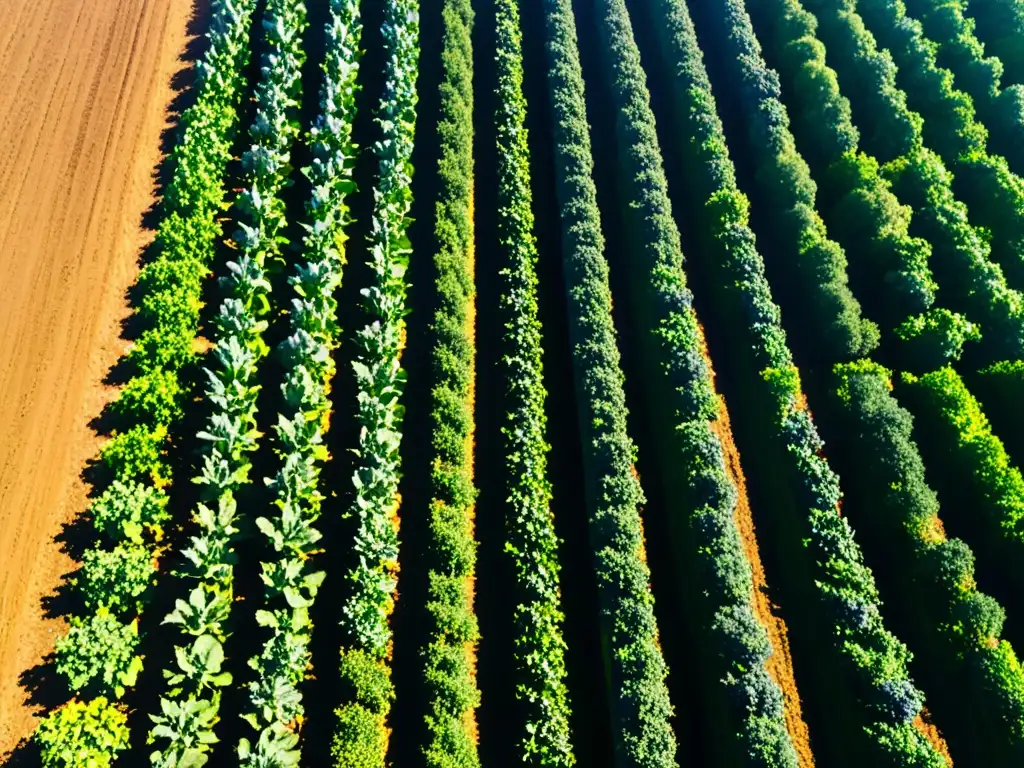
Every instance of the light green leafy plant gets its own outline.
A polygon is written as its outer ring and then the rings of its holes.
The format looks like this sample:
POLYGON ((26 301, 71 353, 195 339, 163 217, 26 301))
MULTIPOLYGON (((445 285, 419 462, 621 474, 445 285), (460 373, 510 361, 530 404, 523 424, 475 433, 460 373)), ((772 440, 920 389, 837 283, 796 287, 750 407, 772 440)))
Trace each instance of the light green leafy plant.
POLYGON ((126 716, 123 710, 103 697, 98 697, 88 702, 72 701, 49 715, 40 723, 33 737, 34 741, 40 746, 42 768, 110 768, 117 753, 127 748, 129 741, 129 733, 126 716))

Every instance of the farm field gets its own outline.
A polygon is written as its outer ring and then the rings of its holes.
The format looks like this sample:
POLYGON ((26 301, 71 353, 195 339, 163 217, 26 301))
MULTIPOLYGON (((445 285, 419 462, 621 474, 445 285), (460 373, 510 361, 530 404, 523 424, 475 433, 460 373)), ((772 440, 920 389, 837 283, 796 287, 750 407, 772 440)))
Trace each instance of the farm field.
POLYGON ((198 3, 47 3, 8 8, 19 33, 0 31, 0 60, 9 75, 0 98, 0 239, 5 447, 0 449, 0 716, 7 766, 434 766, 814 768, 1008 766, 1024 763, 1024 673, 1015 649, 1024 644, 1024 447, 1020 403, 1024 388, 1024 132, 1024 9, 991 0, 217 0, 198 3))

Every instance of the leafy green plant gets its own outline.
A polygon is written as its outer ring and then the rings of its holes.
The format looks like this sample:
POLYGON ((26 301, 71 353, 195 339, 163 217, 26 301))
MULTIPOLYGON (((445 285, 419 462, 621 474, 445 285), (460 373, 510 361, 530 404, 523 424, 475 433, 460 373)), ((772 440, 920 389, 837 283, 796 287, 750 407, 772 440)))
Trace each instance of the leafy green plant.
POLYGON ((330 456, 323 442, 332 405, 328 395, 335 370, 332 353, 338 345, 337 304, 334 294, 341 282, 344 262, 345 228, 348 222, 347 196, 353 191, 352 169, 356 148, 351 139, 362 27, 356 0, 332 0, 324 30, 326 41, 325 77, 320 94, 320 113, 309 135, 313 160, 303 171, 313 187, 307 202, 303 256, 288 279, 293 291, 289 316, 290 333, 276 351, 286 373, 280 389, 284 403, 274 428, 277 472, 264 480, 274 496, 275 514, 256 518, 256 524, 278 559, 262 562, 263 608, 257 611, 257 623, 271 633, 259 655, 248 660, 257 677, 249 683, 250 706, 242 717, 259 732, 258 740, 240 739, 237 752, 243 765, 297 765, 300 757, 299 729, 305 714, 300 687, 310 666, 309 644, 312 627, 308 614, 323 581, 325 572, 312 570, 312 557, 318 552, 321 535, 314 526, 319 518, 323 497, 318 488, 321 466, 330 456))
POLYGON ((114 481, 91 505, 92 518, 95 527, 113 541, 127 540, 136 544, 143 544, 146 533, 156 540, 162 539, 162 525, 171 517, 166 508, 168 499, 165 492, 154 486, 130 480, 126 482, 114 481))
POLYGON ((105 606, 101 606, 88 618, 72 617, 70 632, 56 641, 56 670, 67 678, 71 688, 76 691, 93 690, 120 698, 127 686, 133 686, 142 666, 142 659, 136 655, 139 643, 137 621, 124 623, 105 606))
POLYGON ((908 356, 902 359, 902 365, 910 371, 925 372, 959 360, 965 343, 969 341, 977 342, 981 339, 980 329, 961 315, 940 307, 909 318, 895 328, 895 334, 904 344, 901 352, 908 356))
POLYGON ((146 547, 140 544, 122 543, 110 550, 92 549, 85 552, 79 583, 88 608, 94 610, 105 606, 115 614, 132 609, 137 613, 141 611, 143 596, 150 586, 156 573, 153 553, 146 547))
POLYGON ((215 692, 210 699, 190 697, 177 701, 162 697, 160 701, 161 713, 149 716, 155 725, 150 733, 151 740, 162 739, 170 743, 167 748, 153 752, 150 756, 151 768, 200 768, 209 762, 208 751, 218 740, 213 729, 219 719, 220 694, 215 692))
POLYGON ((102 696, 88 702, 72 701, 53 712, 40 722, 32 738, 40 746, 41 764, 44 768, 109 768, 118 753, 126 749, 129 742, 129 733, 125 712, 102 696))
POLYGON ((181 406, 182 396, 181 384, 176 374, 165 369, 158 368, 131 379, 121 390, 118 397, 112 404, 113 411, 128 419, 140 419, 145 421, 166 424, 177 422, 183 414, 181 406))
MULTIPOLYGON (((179 599, 163 623, 177 626, 188 644, 175 646, 175 665, 163 671, 167 695, 160 700, 164 715, 154 717, 149 742, 169 739, 153 757, 154 761, 206 759, 217 718, 218 689, 231 684, 232 676, 223 669, 233 597, 234 542, 239 533, 236 493, 250 482, 250 455, 256 450, 262 436, 257 427, 258 372, 270 349, 263 339, 271 306, 269 272, 278 265, 284 245, 285 207, 279 195, 289 181, 291 148, 300 133, 295 118, 301 97, 302 43, 307 17, 302 0, 269 0, 261 22, 266 48, 256 93, 256 111, 249 129, 250 147, 242 156, 243 186, 235 201, 238 228, 233 238, 239 256, 228 263, 219 283, 225 295, 214 321, 205 397, 214 406, 204 428, 196 434, 203 450, 201 471, 193 481, 202 487, 202 502, 192 514, 199 531, 181 552, 185 559, 184 580, 194 583, 187 601, 179 599), (171 711, 178 718, 176 727, 167 727, 171 711)), ((247 7, 244 18, 250 18, 254 8, 247 7)))
POLYGON ((124 483, 145 480, 161 487, 168 483, 169 470, 164 460, 164 446, 167 436, 167 428, 162 425, 152 428, 146 425, 137 425, 124 432, 114 433, 111 439, 101 448, 100 459, 111 472, 116 480, 124 483))
POLYGON ((172 674, 167 675, 167 682, 172 691, 186 687, 191 691, 201 692, 227 686, 232 683, 232 675, 223 669, 225 657, 223 644, 210 634, 200 634, 188 648, 175 647, 177 670, 172 674))

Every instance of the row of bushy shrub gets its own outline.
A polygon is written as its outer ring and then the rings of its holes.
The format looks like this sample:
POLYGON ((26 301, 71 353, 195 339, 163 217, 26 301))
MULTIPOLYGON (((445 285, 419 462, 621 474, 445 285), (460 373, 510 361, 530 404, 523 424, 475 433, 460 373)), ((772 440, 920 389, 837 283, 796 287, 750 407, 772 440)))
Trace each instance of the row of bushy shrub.
POLYGON ((931 267, 941 291, 942 303, 950 309, 969 315, 984 330, 978 353, 989 360, 1024 355, 1024 298, 1008 286, 1001 268, 993 262, 988 233, 971 225, 966 205, 954 196, 953 179, 939 155, 924 146, 923 118, 907 106, 907 95, 896 83, 896 67, 889 52, 879 48, 852 3, 838 4, 822 0, 804 0, 804 6, 815 13, 818 22, 817 35, 827 48, 828 64, 836 70, 843 94, 850 99, 854 123, 859 127, 862 146, 882 163, 882 173, 892 184, 896 196, 913 210, 910 233, 926 240, 932 247, 931 267))
POLYGON ((791 108, 793 132, 800 150, 819 185, 819 204, 829 230, 850 256, 849 269, 851 286, 862 302, 871 299, 868 309, 886 330, 905 316, 925 311, 933 304, 937 287, 930 269, 931 246, 925 239, 910 236, 911 210, 896 198, 880 171, 878 159, 860 149, 859 132, 853 123, 849 101, 841 93, 837 73, 826 64, 826 49, 817 36, 817 20, 796 0, 751 0, 748 5, 768 63, 775 65, 781 77, 783 99, 791 108))
POLYGON ((495 120, 497 151, 497 235, 501 294, 499 310, 503 329, 501 370, 505 382, 503 440, 505 490, 506 552, 511 558, 516 585, 514 615, 515 682, 522 720, 516 723, 519 757, 526 765, 565 766, 576 764, 571 740, 560 582, 559 543, 550 506, 551 490, 548 475, 545 404, 547 397, 543 379, 543 332, 538 315, 538 250, 535 236, 523 64, 522 31, 518 0, 495 0, 496 78, 495 120))
POLYGON ((954 173, 957 196, 966 204, 973 224, 990 229, 993 259, 1003 267, 1011 286, 1024 287, 1024 181, 1011 171, 1004 157, 987 152, 988 131, 977 119, 971 96, 955 87, 953 74, 938 65, 934 44, 924 35, 920 22, 907 16, 903 0, 813 0, 813 5, 832 11, 858 13, 879 44, 889 50, 897 67, 896 79, 906 93, 908 105, 923 117, 922 133, 925 143, 938 154, 954 173))
POLYGON ((928 0, 907 0, 907 11, 921 21, 923 30, 930 40, 938 45, 936 52, 937 63, 954 73, 956 86, 970 95, 981 121, 989 131, 989 151, 1006 158, 1011 169, 1018 174, 1024 172, 1024 154, 1021 150, 1021 143, 1024 138, 1024 87, 1017 83, 1004 88, 1000 85, 1004 66, 998 58, 985 55, 985 47, 974 34, 974 21, 966 13, 967 9, 965 0, 949 0, 939 3, 928 0))
POLYGON ((966 6, 966 10, 976 23, 975 28, 979 39, 983 42, 990 53, 999 58, 1004 68, 1004 82, 1012 84, 1024 84, 1024 51, 1019 42, 1024 33, 1024 6, 1018 3, 1001 0, 969 0, 966 6))
POLYGON ((737 134, 736 141, 742 141, 752 161, 752 180, 766 220, 772 221, 772 238, 766 249, 770 272, 786 276, 784 296, 780 300, 793 322, 795 343, 810 357, 825 364, 851 359, 871 351, 879 344, 879 327, 865 318, 848 284, 846 255, 840 245, 830 238, 818 210, 817 186, 790 130, 790 118, 782 102, 779 76, 764 63, 760 47, 742 3, 719 7, 709 15, 709 40, 702 41, 719 63, 724 76, 732 83, 730 106, 735 109, 746 135, 737 134), (806 337, 814 332, 814 342, 806 337))
POLYGON ((1005 612, 995 599, 979 591, 974 572, 975 554, 963 540, 946 537, 937 496, 926 481, 925 466, 912 433, 912 418, 892 394, 891 372, 872 362, 860 361, 837 366, 831 387, 840 417, 837 423, 849 440, 844 449, 857 481, 846 507, 860 529, 870 535, 898 568, 899 580, 891 587, 900 593, 892 606, 907 612, 905 624, 911 627, 931 663, 925 674, 946 690, 942 701, 970 702, 965 711, 949 714, 945 721, 950 732, 969 735, 964 743, 971 753, 1002 765, 1019 761, 1024 751, 1024 673, 1010 644, 999 637, 1005 612))
POLYGON ((475 711, 480 702, 472 656, 479 634, 473 607, 473 585, 476 561, 476 543, 473 535, 475 490, 473 481, 474 383, 475 339, 473 320, 475 308, 473 194, 473 54, 471 38, 474 14, 469 0, 447 0, 439 6, 442 21, 439 141, 438 190, 434 218, 435 309, 431 326, 431 408, 433 457, 430 466, 432 498, 429 513, 427 603, 429 638, 422 649, 423 680, 426 693, 427 742, 423 747, 424 765, 457 768, 480 766, 474 739, 475 711))

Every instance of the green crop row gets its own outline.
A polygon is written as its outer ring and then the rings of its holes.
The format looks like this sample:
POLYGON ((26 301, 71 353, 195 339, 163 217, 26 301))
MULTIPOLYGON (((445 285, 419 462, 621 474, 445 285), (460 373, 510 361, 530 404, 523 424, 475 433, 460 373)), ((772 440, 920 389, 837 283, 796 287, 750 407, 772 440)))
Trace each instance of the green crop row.
POLYGON ((736 11, 729 7, 715 18, 713 54, 735 85, 733 97, 738 114, 742 115, 753 164, 753 180, 757 189, 756 198, 774 222, 774 240, 768 247, 768 264, 772 273, 787 274, 789 287, 781 300, 799 332, 794 334, 800 346, 827 364, 869 353, 879 343, 879 328, 861 316, 861 308, 848 286, 847 258, 841 246, 828 236, 825 224, 817 210, 817 189, 805 160, 798 152, 783 103, 778 75, 763 64, 759 45, 751 29, 735 16, 742 11, 742 19, 748 18, 740 5, 736 11), (824 344, 820 333, 811 343, 803 335, 824 327, 824 344))
MULTIPOLYGON (((311 195, 304 205, 307 220, 301 258, 288 280, 294 290, 288 315, 290 333, 277 349, 284 371, 274 447, 278 465, 277 473, 264 481, 273 493, 277 516, 256 518, 255 523, 279 559, 262 563, 265 607, 256 611, 257 622, 271 633, 260 654, 249 661, 256 678, 249 683, 250 710, 244 717, 260 734, 253 744, 245 737, 237 745, 240 766, 299 765, 298 738, 305 711, 301 688, 310 664, 310 609, 324 576, 310 570, 310 558, 319 550, 320 533, 314 526, 321 514, 320 471, 329 456, 324 444, 331 408, 329 393, 335 370, 332 352, 338 345, 337 302, 333 295, 341 282, 344 259, 345 226, 348 222, 347 196, 354 190, 352 174, 356 151, 352 138, 362 28, 357 0, 332 0, 325 28, 324 80, 319 94, 320 110, 309 137, 313 163, 302 170, 311 184, 311 195)), ((302 54, 293 40, 293 49, 279 52, 279 62, 287 58, 293 65, 281 68, 293 74, 302 54)), ((301 19, 297 13, 286 22, 291 29, 302 30, 301 19)))
POLYGON ((881 174, 878 159, 859 149, 859 133, 853 124, 849 102, 841 93, 836 72, 827 66, 825 48, 816 36, 817 20, 796 0, 752 0, 748 4, 755 27, 765 45, 766 61, 776 66, 782 82, 782 94, 793 116, 792 129, 798 145, 820 187, 819 201, 828 229, 851 257, 848 267, 853 291, 863 301, 872 296, 867 312, 877 311, 876 319, 886 330, 906 316, 923 312, 933 304, 937 287, 930 270, 931 245, 924 239, 910 236, 911 210, 898 200, 881 174))
POLYGON ((925 481, 925 466, 912 435, 912 419, 892 395, 891 373, 877 364, 865 361, 837 366, 832 387, 841 413, 840 425, 850 441, 846 449, 857 480, 845 507, 861 529, 878 542, 888 558, 901 566, 892 606, 905 613, 905 623, 917 638, 921 655, 930 658, 926 673, 945 694, 939 701, 958 704, 958 711, 936 710, 949 733, 962 736, 973 755, 984 755, 991 764, 1013 764, 1024 756, 1024 673, 1009 642, 999 638, 1005 612, 995 599, 979 591, 974 573, 974 554, 964 541, 946 538, 937 496, 925 481))
POLYGON ((290 175, 290 152, 299 130, 290 118, 299 101, 305 7, 297 0, 268 1, 263 20, 267 50, 256 91, 256 111, 248 132, 252 145, 242 156, 244 189, 234 202, 239 228, 234 237, 239 258, 226 264, 226 274, 218 279, 225 296, 213 324, 206 400, 213 406, 204 429, 197 434, 202 446, 202 465, 193 481, 201 487, 201 501, 192 516, 199 533, 191 537, 181 554, 185 562, 182 572, 184 583, 192 583, 187 600, 179 598, 163 623, 177 625, 184 645, 176 646, 174 666, 163 671, 165 684, 158 714, 153 714, 149 742, 157 744, 150 763, 161 768, 207 764, 218 721, 221 689, 234 681, 223 668, 234 596, 234 543, 239 531, 238 493, 251 483, 249 455, 257 451, 260 435, 256 419, 260 366, 269 351, 263 338, 271 303, 268 270, 280 256, 285 218, 280 193, 290 175))
POLYGON ((936 54, 937 62, 954 73, 956 86, 970 95, 979 117, 989 130, 989 148, 995 154, 1005 157, 1011 169, 1018 174, 1024 172, 1024 155, 1021 151, 1021 142, 1024 137, 1024 87, 1018 84, 1005 88, 1001 87, 1003 64, 998 58, 985 56, 985 46, 974 36, 974 21, 965 15, 966 3, 961 0, 907 0, 907 11, 920 20, 925 34, 937 45, 936 54))
MULTIPOLYGON (((782 691, 778 681, 770 676, 764 663, 775 650, 755 611, 752 571, 736 523, 737 490, 728 475, 723 445, 714 428, 721 404, 715 392, 710 365, 702 352, 705 346, 684 273, 679 231, 675 226, 643 70, 624 5, 613 3, 607 15, 609 30, 614 24, 615 84, 620 199, 626 211, 625 232, 634 248, 629 267, 634 296, 635 315, 642 334, 650 338, 643 375, 653 381, 645 406, 649 420, 671 419, 673 439, 660 446, 674 497, 670 522, 676 559, 692 564, 692 592, 701 595, 701 609, 688 617, 708 636, 715 651, 714 670, 708 677, 722 684, 728 697, 731 722, 721 730, 733 736, 746 765, 796 767, 798 758, 786 726, 782 691)), ((696 75, 703 67, 690 18, 681 3, 658 3, 653 14, 665 57, 679 81, 687 80, 687 95, 702 101, 696 75)))
MULTIPOLYGON (((765 268, 748 223, 748 202, 738 189, 714 101, 707 85, 692 99, 686 78, 676 78, 673 84, 679 113, 690 116, 685 120, 688 153, 699 161, 692 172, 703 203, 700 233, 715 264, 716 283, 722 287, 722 297, 717 300, 735 328, 752 347, 751 365, 760 372, 758 395, 767 405, 762 429, 785 472, 796 529, 801 532, 808 567, 822 611, 821 621, 829 622, 834 652, 844 662, 839 669, 852 680, 860 702, 857 714, 873 765, 944 766, 944 758, 913 723, 924 698, 909 677, 907 649, 888 629, 881 614, 878 593, 849 524, 839 513, 840 483, 822 453, 822 441, 806 407, 799 378, 765 274, 765 268)), ((777 80, 761 59, 752 26, 740 0, 719 0, 700 10, 703 28, 714 31, 704 45, 719 44, 719 52, 737 67, 733 70, 723 67, 723 73, 733 76, 749 94, 744 98, 752 104, 764 104, 765 111, 776 116, 776 130, 786 137, 784 108, 778 102, 777 80)), ((819 319, 812 330, 827 340, 828 330, 819 319)), ((752 140, 765 137, 752 128, 752 140)), ((707 83, 707 75, 700 71, 700 81, 707 83)))
POLYGON ((917 377, 904 374, 912 399, 912 409, 925 424, 931 447, 941 445, 945 454, 951 458, 943 471, 951 471, 955 466, 957 476, 969 491, 966 496, 972 500, 974 517, 981 529, 989 531, 993 538, 1005 541, 1012 551, 1019 551, 1024 542, 1024 477, 1008 456, 1002 443, 994 433, 977 400, 968 390, 962 378, 950 366, 917 377))
MULTIPOLYGON (((593 172, 593 160, 575 18, 570 0, 543 0, 547 81, 554 131, 554 159, 561 232, 564 276, 567 294, 569 334, 585 479, 585 496, 604 630, 612 629, 620 650, 628 652, 630 635, 634 630, 623 608, 644 612, 640 647, 646 659, 655 651, 647 568, 639 558, 642 544, 638 512, 645 499, 633 467, 636 449, 628 434, 623 374, 613 321, 609 274, 593 172)), ((560 741, 560 728, 544 734, 551 750, 529 759, 536 766, 565 766, 574 764, 570 743, 560 741)), ((653 687, 655 703, 665 700, 658 675, 663 673, 663 664, 654 670, 637 670, 638 695, 653 687)), ((545 670, 548 699, 557 704, 556 677, 545 670)), ((557 595, 549 598, 547 627, 556 626, 557 595)), ((621 740, 624 723, 615 722, 614 727, 621 740)))
POLYGON ((1012 287, 1024 286, 1024 262, 1021 245, 1024 241, 1024 182, 1010 170, 1005 159, 986 151, 988 132, 976 118, 972 100, 967 94, 955 88, 952 72, 937 65, 934 44, 924 36, 920 23, 908 17, 902 0, 814 0, 825 8, 859 13, 881 46, 888 48, 897 66, 896 76, 907 96, 908 104, 924 118, 922 132, 925 141, 950 167, 954 174, 957 194, 966 204, 973 223, 991 230, 992 257, 1004 268, 1012 287))
POLYGON ((352 483, 355 492, 350 514, 358 525, 353 546, 357 562, 348 573, 340 620, 344 634, 341 652, 341 704, 338 708, 331 752, 337 768, 373 768, 385 765, 390 732, 386 725, 394 695, 390 666, 392 633, 389 622, 397 586, 401 430, 404 412, 401 399, 407 377, 400 360, 405 345, 406 277, 411 247, 408 235, 417 98, 416 86, 420 44, 417 0, 387 0, 382 30, 386 56, 384 90, 375 118, 381 137, 373 144, 378 167, 369 244, 373 282, 362 290, 369 322, 357 335, 357 353, 352 363, 358 388, 358 421, 361 426, 352 483))
POLYGON ((1021 466, 1024 455, 1024 415, 1020 408, 1021 399, 1024 395, 1024 359, 1017 359, 1000 361, 982 369, 972 376, 967 376, 971 389, 982 402, 987 416, 991 420, 994 430, 999 436, 1017 467, 1021 466))
POLYGON ((475 339, 474 231, 473 212, 473 53, 471 36, 474 14, 469 0, 445 0, 440 10, 443 27, 441 46, 440 120, 437 131, 440 146, 438 197, 435 204, 435 309, 431 329, 431 402, 432 440, 430 525, 427 547, 429 565, 426 610, 429 617, 429 638, 422 650, 423 680, 427 698, 426 721, 428 736, 423 749, 424 764, 433 767, 466 768, 480 765, 474 735, 475 711, 481 701, 475 678, 475 648, 479 634, 473 606, 476 547, 473 533, 476 490, 473 484, 475 339))
POLYGON ((575 763, 570 736, 560 589, 559 543, 550 507, 551 487, 548 478, 545 402, 547 395, 543 382, 542 329, 538 314, 538 255, 532 206, 530 160, 526 122, 527 106, 523 91, 522 31, 517 0, 497 0, 495 7, 497 97, 495 119, 497 148, 499 269, 501 281, 500 311, 503 329, 501 370, 505 381, 503 439, 506 484, 506 550, 511 560, 517 588, 514 612, 515 682, 523 719, 517 723, 521 759, 530 766, 567 766, 575 763))

